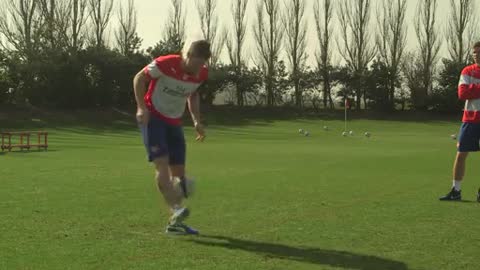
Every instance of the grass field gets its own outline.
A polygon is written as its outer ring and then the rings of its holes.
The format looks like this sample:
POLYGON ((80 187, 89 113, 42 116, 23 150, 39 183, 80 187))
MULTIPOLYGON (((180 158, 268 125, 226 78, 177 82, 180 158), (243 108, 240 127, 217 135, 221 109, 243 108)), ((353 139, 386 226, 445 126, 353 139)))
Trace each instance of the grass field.
POLYGON ((447 192, 451 184, 451 166, 456 145, 449 135, 458 131, 458 122, 417 122, 354 120, 349 124, 355 136, 342 137, 343 121, 318 119, 269 121, 253 120, 239 125, 210 123, 207 140, 204 144, 194 143, 192 130, 187 128, 189 174, 197 179, 197 195, 188 203, 193 213, 188 223, 202 231, 201 237, 172 237, 163 234, 167 214, 156 190, 150 165, 146 162, 144 149, 137 131, 129 122, 115 122, 91 125, 86 120, 76 125, 51 122, 44 120, 8 122, 5 118, 1 129, 33 129, 43 126, 50 132, 51 149, 47 152, 10 153, 0 154, 0 269, 204 269, 357 269, 414 270, 479 269, 480 247, 480 204, 475 201, 476 190, 480 185, 480 156, 472 155, 469 159, 462 203, 441 203, 437 198, 447 192), (305 137, 298 134, 298 128, 309 130, 312 136, 305 137), (373 133, 369 139, 361 135, 366 131, 373 133), (330 132, 323 131, 323 125, 330 126, 330 132))

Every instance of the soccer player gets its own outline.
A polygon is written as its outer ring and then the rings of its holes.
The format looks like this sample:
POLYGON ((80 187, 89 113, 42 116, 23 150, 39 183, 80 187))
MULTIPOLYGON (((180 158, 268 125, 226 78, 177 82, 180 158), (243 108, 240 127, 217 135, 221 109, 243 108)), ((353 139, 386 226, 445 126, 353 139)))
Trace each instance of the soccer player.
MULTIPOLYGON (((440 200, 447 201, 457 201, 462 199, 461 194, 461 184, 464 177, 466 160, 469 152, 476 152, 480 150, 479 142, 480 140, 480 42, 478 42, 473 45, 472 51, 475 64, 465 67, 461 73, 458 89, 458 96, 460 100, 465 100, 465 104, 462 123, 458 140, 457 149, 458 150, 454 164, 453 171, 453 183, 451 191, 446 195, 440 198, 440 200)), ((477 201, 480 202, 480 189, 477 194, 477 201)))
POLYGON ((210 45, 206 40, 187 41, 180 55, 172 55, 160 56, 135 75, 133 83, 137 107, 136 117, 140 126, 149 161, 153 163, 155 168, 155 176, 158 188, 171 211, 171 216, 166 228, 166 234, 198 234, 198 231, 187 226, 183 222, 190 214, 189 209, 183 206, 182 202, 187 196, 185 172, 186 146, 181 120, 187 103, 197 135, 197 141, 203 141, 205 137, 204 128, 200 121, 199 100, 198 87, 208 78, 208 71, 206 64, 211 55, 210 45), (180 179, 181 192, 176 189, 173 179, 180 179))

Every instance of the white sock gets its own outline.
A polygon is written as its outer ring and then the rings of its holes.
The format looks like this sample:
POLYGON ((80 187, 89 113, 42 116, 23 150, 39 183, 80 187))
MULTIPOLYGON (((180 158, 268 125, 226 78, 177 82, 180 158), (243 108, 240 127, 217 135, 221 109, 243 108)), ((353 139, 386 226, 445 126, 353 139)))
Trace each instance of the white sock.
POLYGON ((181 205, 177 204, 178 205, 175 205, 171 208, 172 212, 173 213, 174 213, 183 208, 181 205))
POLYGON ((453 180, 453 184, 452 186, 456 191, 460 191, 461 189, 461 181, 453 180))

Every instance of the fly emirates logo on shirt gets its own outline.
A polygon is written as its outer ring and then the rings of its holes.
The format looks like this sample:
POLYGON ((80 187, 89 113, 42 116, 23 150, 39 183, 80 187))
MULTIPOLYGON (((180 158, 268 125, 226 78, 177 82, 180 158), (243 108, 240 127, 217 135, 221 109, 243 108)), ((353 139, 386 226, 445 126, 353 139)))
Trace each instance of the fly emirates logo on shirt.
POLYGON ((199 84, 191 82, 180 80, 166 76, 160 79, 157 86, 157 90, 161 96, 168 96, 174 98, 178 98, 183 99, 189 96, 193 92, 197 90, 199 84))
POLYGON ((163 88, 161 88, 161 91, 164 92, 169 95, 177 97, 186 97, 190 95, 191 92, 192 91, 184 87, 180 86, 176 85, 178 86, 168 87, 170 86, 163 86, 163 88))

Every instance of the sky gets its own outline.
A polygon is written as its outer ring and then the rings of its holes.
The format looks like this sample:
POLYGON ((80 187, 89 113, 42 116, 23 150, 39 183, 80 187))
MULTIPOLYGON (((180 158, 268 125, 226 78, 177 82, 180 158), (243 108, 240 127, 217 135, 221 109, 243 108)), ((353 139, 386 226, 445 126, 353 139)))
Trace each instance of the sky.
MULTIPOLYGON (((146 48, 153 45, 162 38, 162 31, 168 18, 169 11, 171 8, 171 0, 134 0, 136 8, 138 12, 138 26, 137 30, 139 34, 143 39, 142 47, 146 48)), ((315 36, 313 10, 314 1, 320 0, 305 0, 307 5, 306 12, 306 16, 308 28, 308 40, 307 51, 308 57, 307 64, 313 64, 314 58, 314 54, 317 44, 315 36)), ((197 34, 200 33, 199 19, 197 9, 195 4, 196 0, 184 0, 184 4, 187 14, 186 31, 187 35, 197 34)), ((408 29, 407 33, 407 50, 416 49, 417 42, 413 24, 415 13, 417 6, 417 0, 407 0, 407 11, 406 20, 408 29)), ((255 44, 253 38, 253 32, 252 28, 255 21, 255 11, 256 3, 262 0, 249 0, 247 11, 247 23, 246 52, 253 52, 255 49, 255 44)), ((217 0, 217 12, 221 27, 226 27, 231 29, 232 20, 231 9, 232 0, 217 0)), ((438 0, 438 6, 437 19, 440 29, 444 34, 450 6, 450 0, 438 0)), ((373 31, 376 31, 375 11, 372 17, 371 26, 373 31)), ((222 60, 228 63, 227 50, 225 49, 222 55, 222 60)), ((372 4, 375 8, 381 0, 372 0, 372 4)), ((333 61, 340 61, 341 57, 337 54, 333 61)), ((441 53, 443 57, 446 52, 444 45, 441 53)), ((117 3, 121 2, 126 4, 127 0, 116 0, 117 3)), ((336 51, 336 43, 332 42, 334 49, 336 51)), ((283 3, 290 0, 277 0, 283 3)), ((250 57, 254 57, 255 53, 250 53, 250 57)), ((334 20, 334 25, 339 25, 334 20)), ((114 27, 115 19, 112 24, 114 27)), ((333 32, 338 33, 338 30, 333 32)), ((339 0, 332 0, 335 2, 339 0)))

